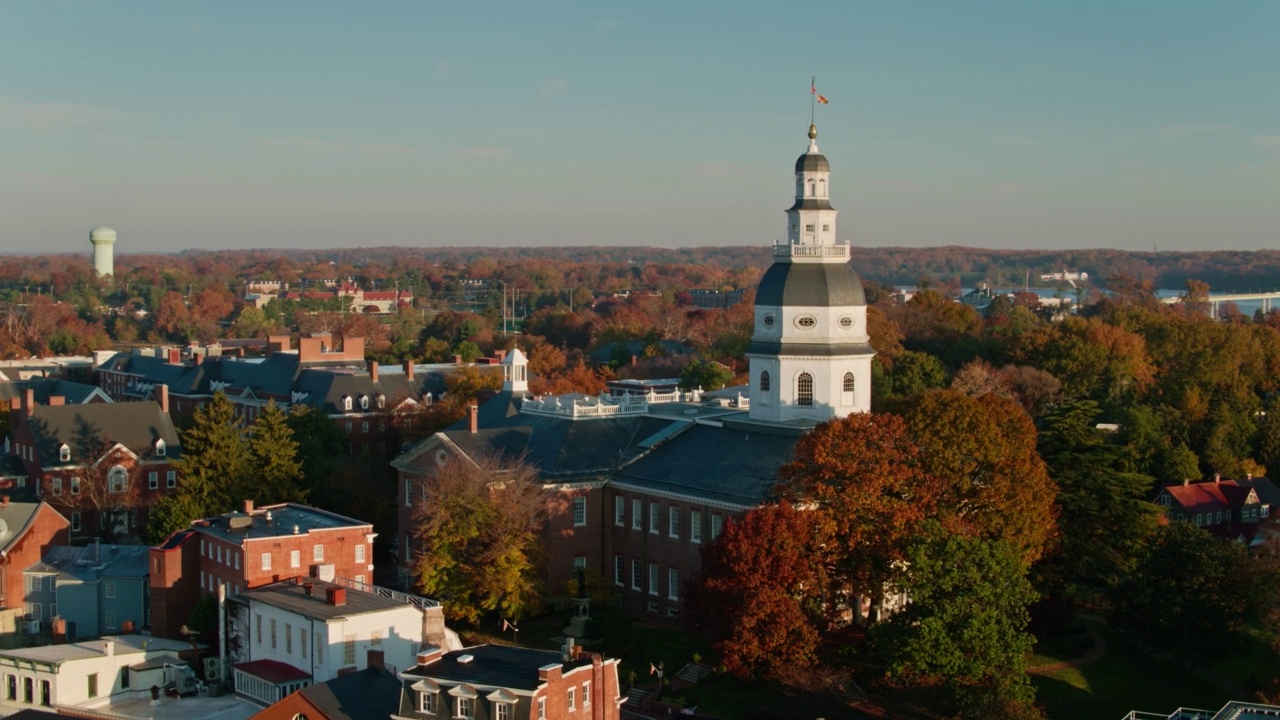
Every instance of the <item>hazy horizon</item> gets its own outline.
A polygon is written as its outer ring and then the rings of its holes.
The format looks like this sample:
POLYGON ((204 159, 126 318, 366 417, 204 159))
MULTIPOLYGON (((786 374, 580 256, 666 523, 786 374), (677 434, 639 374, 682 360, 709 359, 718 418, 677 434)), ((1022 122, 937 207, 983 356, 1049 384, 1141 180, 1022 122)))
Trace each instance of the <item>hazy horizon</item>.
POLYGON ((631 246, 642 247, 766 246, 784 234, 794 158, 806 148, 811 74, 831 104, 818 107, 819 145, 830 161, 840 237, 867 248, 958 246, 994 249, 1253 250, 1280 246, 1280 96, 1273 92, 1280 5, 1270 2, 1115 4, 1091 1, 1041 7, 1018 2, 808 3, 803 12, 770 3, 434 6, 422 3, 86 2, 0 3, 0 64, 16 69, 0 92, 0 246, 6 254, 89 253, 88 230, 106 224, 119 232, 118 255, 189 250, 631 246))

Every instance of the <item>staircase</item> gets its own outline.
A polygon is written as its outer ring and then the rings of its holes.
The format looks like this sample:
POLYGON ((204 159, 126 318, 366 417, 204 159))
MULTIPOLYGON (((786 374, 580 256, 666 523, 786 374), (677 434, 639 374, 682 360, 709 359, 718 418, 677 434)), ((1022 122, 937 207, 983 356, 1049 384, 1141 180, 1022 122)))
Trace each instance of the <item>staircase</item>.
POLYGON ((643 701, 653 698, 653 693, 638 687, 633 687, 627 691, 625 698, 624 703, 634 705, 638 705, 643 701))
POLYGON ((694 663, 688 663, 677 672, 676 678, 685 682, 691 685, 695 685, 711 673, 711 669, 703 665, 694 663))

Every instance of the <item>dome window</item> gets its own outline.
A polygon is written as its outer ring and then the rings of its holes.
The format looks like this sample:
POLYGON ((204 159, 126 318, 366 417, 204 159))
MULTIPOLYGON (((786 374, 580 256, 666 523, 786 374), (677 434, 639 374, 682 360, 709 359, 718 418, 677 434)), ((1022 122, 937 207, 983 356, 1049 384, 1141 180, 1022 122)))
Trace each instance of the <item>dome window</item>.
POLYGON ((839 324, 841 328, 847 329, 852 327, 853 321, 851 317, 847 316, 842 316, 839 320, 839 324))
POLYGON ((816 318, 810 315, 804 315, 797 318, 795 322, 798 327, 806 329, 810 329, 816 327, 816 318))
POLYGON ((59 449, 59 458, 60 462, 69 462, 71 459, 71 450, 67 444, 62 444, 59 449))
POLYGON ((813 377, 808 373, 801 373, 797 379, 797 405, 802 406, 809 407, 813 406, 814 402, 813 377))

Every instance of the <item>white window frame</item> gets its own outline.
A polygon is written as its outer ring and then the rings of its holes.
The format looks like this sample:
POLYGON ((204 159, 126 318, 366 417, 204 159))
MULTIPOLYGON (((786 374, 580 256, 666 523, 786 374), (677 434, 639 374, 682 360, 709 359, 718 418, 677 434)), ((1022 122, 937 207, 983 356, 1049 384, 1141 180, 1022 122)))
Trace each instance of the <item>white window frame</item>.
POLYGON ((567 689, 567 709, 569 712, 573 712, 577 710, 576 697, 576 687, 571 687, 567 689))
POLYGON ((315 544, 313 547, 313 562, 320 563, 324 561, 324 544, 315 544))
POLYGON ((654 596, 659 596, 659 578, 658 565, 652 562, 648 564, 648 594, 654 596))
POLYGON ((690 519, 690 541, 693 543, 702 543, 702 513, 698 510, 691 510, 690 519))
POLYGON ((660 506, 658 502, 651 501, 649 504, 649 532, 652 534, 659 534, 660 522, 659 510, 660 506))
POLYGON ((572 509, 573 523, 574 527, 583 527, 587 525, 586 514, 586 496, 579 495, 572 498, 572 509))
POLYGON ((366 547, 364 543, 359 543, 354 546, 354 559, 356 563, 366 563, 366 547))
POLYGON ((669 507, 668 518, 668 536, 671 538, 680 538, 680 530, 681 512, 678 506, 673 505, 669 507))
POLYGON ((300 550, 295 549, 290 551, 290 567, 295 569, 300 567, 300 550))
POLYGON ((641 530, 643 521, 642 518, 642 514, 643 504, 641 499, 637 498, 633 498, 631 503, 632 507, 632 513, 631 528, 634 530, 641 530))
POLYGON ((261 570, 265 571, 269 571, 272 569, 271 564, 271 552, 262 552, 261 555, 261 570))
POLYGON ((170 470, 166 472, 166 488, 172 489, 176 487, 176 471, 170 470))
POLYGON ((423 691, 419 693, 419 712, 426 714, 435 714, 436 710, 436 702, 438 697, 437 693, 423 691))
POLYGON ((626 498, 620 495, 615 497, 615 517, 614 522, 615 526, 621 527, 625 525, 626 498))
POLYGON ((679 601, 679 573, 677 568, 668 568, 668 588, 667 599, 673 601, 679 601))

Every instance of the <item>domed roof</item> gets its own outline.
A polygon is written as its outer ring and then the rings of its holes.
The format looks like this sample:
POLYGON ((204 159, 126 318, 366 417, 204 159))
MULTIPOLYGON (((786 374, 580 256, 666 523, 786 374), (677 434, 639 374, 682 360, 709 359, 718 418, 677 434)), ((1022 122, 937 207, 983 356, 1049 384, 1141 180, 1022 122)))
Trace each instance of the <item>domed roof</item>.
POLYGON ((104 226, 99 227, 95 228, 91 231, 91 235, 105 234, 109 234, 113 235, 117 233, 112 229, 108 227, 104 226))
POLYGON ((859 306, 866 304, 863 286, 859 277, 848 263, 798 263, 780 262, 772 265, 762 278, 758 287, 756 298, 756 306, 794 306, 827 307, 859 306))
POLYGON ((825 156, 819 153, 808 152, 798 157, 795 166, 795 172, 830 172, 829 165, 825 156))

